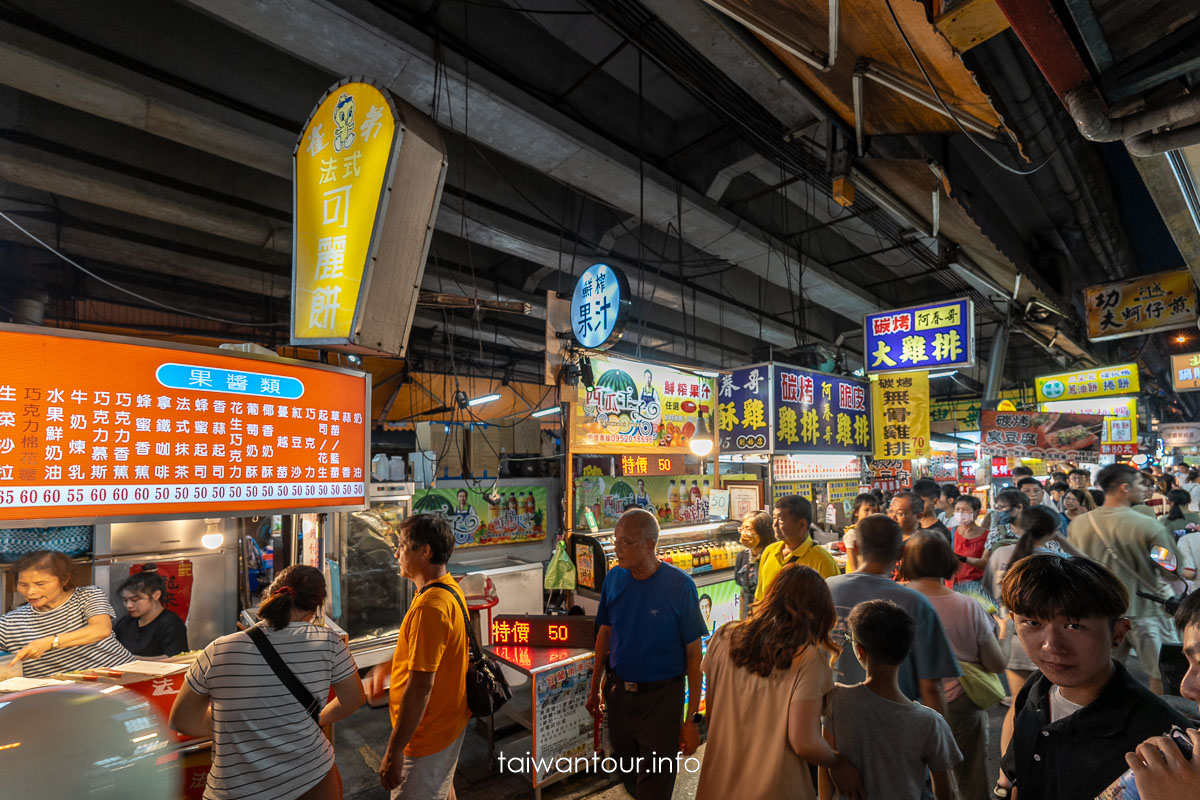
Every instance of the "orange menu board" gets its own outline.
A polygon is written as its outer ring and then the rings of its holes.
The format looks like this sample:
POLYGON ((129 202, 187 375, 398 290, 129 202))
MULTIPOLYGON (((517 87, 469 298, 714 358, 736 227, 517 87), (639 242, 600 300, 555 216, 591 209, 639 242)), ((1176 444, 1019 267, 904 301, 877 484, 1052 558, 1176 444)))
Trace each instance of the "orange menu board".
POLYGON ((241 511, 359 508, 365 506, 368 374, 270 357, 234 355, 206 348, 158 346, 130 339, 41 332, 0 325, 0 351, 5 354, 0 373, 0 521, 54 520, 142 516, 193 517, 241 511))

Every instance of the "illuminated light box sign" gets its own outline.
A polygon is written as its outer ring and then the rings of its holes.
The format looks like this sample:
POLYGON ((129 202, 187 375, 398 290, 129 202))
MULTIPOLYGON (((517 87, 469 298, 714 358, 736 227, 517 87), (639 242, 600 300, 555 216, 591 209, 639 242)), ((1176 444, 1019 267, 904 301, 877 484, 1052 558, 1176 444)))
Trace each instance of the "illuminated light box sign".
POLYGON ((970 367, 974 362, 974 332, 973 305, 969 299, 957 299, 938 303, 873 314, 864 316, 865 358, 867 372, 904 371, 970 367))
POLYGON ((862 458, 857 456, 815 455, 802 456, 792 455, 773 456, 772 462, 774 479, 784 481, 807 480, 825 480, 859 478, 862 473, 862 458))
POLYGON ((1140 391, 1140 376, 1137 364, 1124 364, 1097 369, 1039 377, 1035 377, 1035 390, 1036 398, 1039 403, 1063 400, 1129 395, 1137 395, 1140 391))
POLYGON ((620 340, 629 315, 632 299, 628 282, 621 270, 602 263, 597 263, 587 268, 577 281, 572 295, 571 308, 572 333, 580 346, 590 349, 607 349, 620 340))
POLYGON ((536 647, 576 647, 591 648, 596 641, 595 617, 552 615, 496 615, 491 622, 491 639, 493 644, 504 645, 518 645, 536 647))
POLYGON ((369 376, 359 372, 268 357, 230 355, 223 351, 183 346, 154 346, 138 340, 0 326, 0 347, 6 355, 0 379, 0 521, 80 520, 153 516, 166 518, 199 517, 239 511, 364 508, 368 420, 369 376))
POLYGON ((680 455, 647 456, 637 455, 625 455, 618 458, 616 462, 622 476, 629 477, 668 475, 682 475, 685 470, 685 458, 680 455))
POLYGON ((1183 391, 1194 391, 1200 389, 1200 352, 1171 355, 1172 379, 1173 389, 1178 392, 1183 391))
POLYGON ((1185 269, 1155 274, 1112 283, 1090 286, 1083 290, 1089 341, 1102 341, 1195 325, 1197 314, 1197 297, 1195 284, 1190 271, 1185 269))

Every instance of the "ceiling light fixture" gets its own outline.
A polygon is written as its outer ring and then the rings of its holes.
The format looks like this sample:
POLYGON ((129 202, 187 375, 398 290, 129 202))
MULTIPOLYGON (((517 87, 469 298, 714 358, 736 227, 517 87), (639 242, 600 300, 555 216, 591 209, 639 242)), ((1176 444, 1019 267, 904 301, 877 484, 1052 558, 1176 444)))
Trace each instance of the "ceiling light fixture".
POLYGON ((950 370, 950 371, 931 373, 928 376, 929 379, 943 378, 947 377, 951 377, 957 374, 958 370, 950 370))
POLYGON ((547 416, 561 412, 561 406, 553 406, 535 412, 531 414, 531 417, 538 418, 547 416))
POLYGON ((696 455, 701 457, 705 457, 711 453, 715 444, 711 438, 692 438, 689 443, 690 450, 696 455))
POLYGON ((497 393, 491 393, 483 396, 468 400, 467 405, 470 406, 474 406, 500 399, 501 395, 497 393))

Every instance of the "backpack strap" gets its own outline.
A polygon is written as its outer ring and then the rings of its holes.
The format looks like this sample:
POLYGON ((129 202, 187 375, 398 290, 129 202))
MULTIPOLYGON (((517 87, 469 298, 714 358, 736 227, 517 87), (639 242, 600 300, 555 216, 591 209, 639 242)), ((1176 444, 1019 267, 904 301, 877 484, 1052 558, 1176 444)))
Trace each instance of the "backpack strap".
POLYGON ((261 627, 257 625, 248 629, 247 634, 281 683, 289 690, 319 728, 320 703, 288 667, 261 627))

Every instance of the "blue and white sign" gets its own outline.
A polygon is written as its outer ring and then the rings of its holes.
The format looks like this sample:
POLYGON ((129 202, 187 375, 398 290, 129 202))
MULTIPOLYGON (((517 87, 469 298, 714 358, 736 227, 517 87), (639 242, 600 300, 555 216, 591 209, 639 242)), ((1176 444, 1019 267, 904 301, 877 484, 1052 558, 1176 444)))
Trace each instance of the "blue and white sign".
POLYGON ((864 318, 865 363, 867 372, 914 371, 969 367, 975 363, 973 303, 968 299, 957 299, 869 315, 864 318))
POLYGON ((584 348, 602 350, 611 347, 621 338, 629 312, 631 297, 629 286, 624 274, 618 269, 603 263, 598 263, 587 268, 577 281, 572 297, 571 314, 572 333, 577 342, 584 348))
POLYGON ((772 365, 760 364, 722 373, 718 379, 718 428, 722 453, 766 453, 772 450, 773 413, 771 399, 771 385, 772 365))

